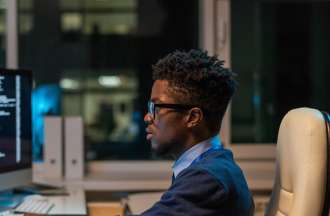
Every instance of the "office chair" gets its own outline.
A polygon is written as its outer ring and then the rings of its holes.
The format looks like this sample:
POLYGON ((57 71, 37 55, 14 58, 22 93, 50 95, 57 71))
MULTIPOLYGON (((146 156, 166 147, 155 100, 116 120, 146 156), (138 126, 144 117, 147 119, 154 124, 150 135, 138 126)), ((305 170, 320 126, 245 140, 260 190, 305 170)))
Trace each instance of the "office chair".
POLYGON ((265 216, 329 216, 329 170, 330 164, 329 155, 329 150, 330 134, 329 129, 330 119, 328 114, 311 108, 299 108, 290 111, 286 114, 281 123, 278 135, 276 158, 276 167, 275 180, 270 201, 265 216))

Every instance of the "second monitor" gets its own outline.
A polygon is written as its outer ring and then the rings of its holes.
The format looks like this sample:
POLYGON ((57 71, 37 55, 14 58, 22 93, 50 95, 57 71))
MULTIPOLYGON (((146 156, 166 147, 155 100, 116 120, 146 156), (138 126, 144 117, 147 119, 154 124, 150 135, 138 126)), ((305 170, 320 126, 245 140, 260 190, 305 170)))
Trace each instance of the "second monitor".
POLYGON ((31 105, 32 77, 31 71, 25 70, 14 70, 0 69, 0 191, 27 184, 32 182, 32 130, 31 105))

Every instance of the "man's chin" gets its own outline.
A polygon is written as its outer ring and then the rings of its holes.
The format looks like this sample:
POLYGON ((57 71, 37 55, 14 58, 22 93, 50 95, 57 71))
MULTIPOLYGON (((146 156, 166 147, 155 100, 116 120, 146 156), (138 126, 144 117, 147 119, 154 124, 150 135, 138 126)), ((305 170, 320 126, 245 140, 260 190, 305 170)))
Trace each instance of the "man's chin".
POLYGON ((164 148, 164 147, 159 145, 159 143, 158 143, 153 140, 151 140, 151 147, 153 151, 154 152, 155 152, 157 156, 165 156, 169 155, 169 151, 168 148, 164 148))

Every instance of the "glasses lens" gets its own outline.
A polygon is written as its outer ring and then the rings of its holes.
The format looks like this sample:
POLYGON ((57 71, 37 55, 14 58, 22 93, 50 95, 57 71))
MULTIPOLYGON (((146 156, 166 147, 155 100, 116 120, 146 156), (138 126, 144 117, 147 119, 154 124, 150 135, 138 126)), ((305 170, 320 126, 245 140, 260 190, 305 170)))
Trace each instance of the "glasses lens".
POLYGON ((154 115, 154 103, 152 101, 148 101, 148 112, 153 115, 154 115))

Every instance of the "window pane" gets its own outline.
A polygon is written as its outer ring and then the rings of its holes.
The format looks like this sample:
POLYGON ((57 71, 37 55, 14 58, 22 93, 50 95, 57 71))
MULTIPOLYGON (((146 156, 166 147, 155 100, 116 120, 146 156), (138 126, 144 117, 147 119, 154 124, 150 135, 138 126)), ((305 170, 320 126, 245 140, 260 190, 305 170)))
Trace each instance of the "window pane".
POLYGON ((330 8, 330 2, 315 2, 315 1, 299 3, 263 1, 232 1, 232 68, 237 73, 240 84, 239 89, 233 100, 232 111, 232 137, 233 143, 253 143, 257 142, 266 143, 275 143, 279 124, 285 113, 294 108, 305 106, 317 108, 326 111, 330 110, 329 92, 326 85, 330 80, 329 74, 330 66, 328 59, 330 52, 330 8))
POLYGON ((104 34, 123 34, 134 33, 136 32, 137 24, 137 14, 135 13, 123 13, 109 14, 103 13, 101 14, 90 14, 85 16, 84 32, 87 34, 99 33, 104 34))
POLYGON ((25 7, 19 8, 20 24, 29 23, 27 27, 19 33, 20 52, 19 53, 20 67, 33 69, 37 89, 42 89, 42 94, 35 94, 39 100, 47 100, 47 109, 41 110, 42 114, 53 115, 79 115, 83 117, 85 125, 85 138, 87 158, 91 160, 118 159, 150 159, 154 158, 149 145, 145 138, 145 128, 143 117, 146 111, 152 83, 151 76, 151 65, 170 51, 177 49, 189 49, 198 47, 198 1, 186 0, 182 1, 126 0, 111 1, 77 0, 54 0, 50 1, 34 0, 33 7, 30 11, 26 11, 25 7))
POLYGON ((20 0, 16 3, 18 4, 18 8, 23 11, 31 11, 33 7, 33 0, 26 0, 22 1, 24 0, 20 0))
POLYGON ((100 9, 109 8, 115 9, 126 8, 130 8, 134 9, 137 8, 137 0, 114 0, 108 1, 110 0, 100 1, 90 0, 86 0, 85 3, 85 7, 89 9, 102 8, 100 9))
POLYGON ((32 21, 33 17, 32 18, 31 13, 27 13, 25 14, 20 14, 18 17, 19 21, 17 22, 19 23, 18 27, 18 31, 21 33, 27 33, 31 31, 33 27, 32 24, 33 26, 33 19, 32 21))
POLYGON ((102 1, 96 0, 61 0, 60 3, 60 7, 65 10, 69 10, 88 9, 119 9, 126 8, 135 9, 137 6, 137 0, 100 0, 102 1))

